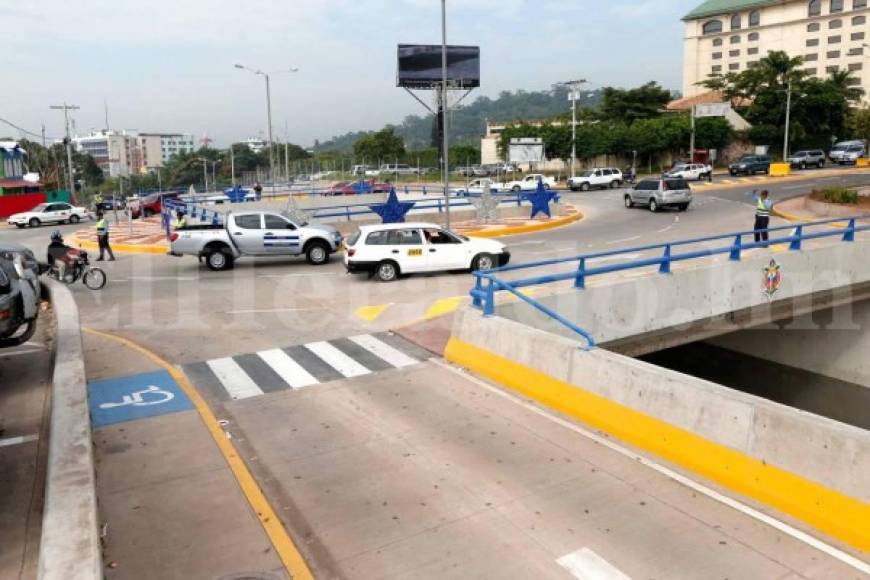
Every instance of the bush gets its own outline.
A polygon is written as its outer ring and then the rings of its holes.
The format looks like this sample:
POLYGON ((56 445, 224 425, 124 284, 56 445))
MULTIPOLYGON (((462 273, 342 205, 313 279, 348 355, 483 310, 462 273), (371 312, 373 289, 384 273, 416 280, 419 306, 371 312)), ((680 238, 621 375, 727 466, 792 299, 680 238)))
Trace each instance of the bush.
POLYGON ((859 197, 857 191, 841 187, 831 187, 829 188, 825 188, 817 192, 819 197, 825 201, 825 202, 839 204, 851 204, 855 205, 859 203, 859 197))

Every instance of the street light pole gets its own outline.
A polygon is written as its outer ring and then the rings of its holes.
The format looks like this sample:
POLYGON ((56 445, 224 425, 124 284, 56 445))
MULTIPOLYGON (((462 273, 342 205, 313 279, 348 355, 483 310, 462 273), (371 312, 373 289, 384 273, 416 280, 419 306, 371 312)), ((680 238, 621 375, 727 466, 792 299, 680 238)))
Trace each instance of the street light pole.
POLYGON ((789 79, 787 87, 787 97, 786 110, 785 127, 783 151, 783 162, 787 162, 788 156, 789 139, 790 119, 790 115, 792 92, 792 81, 789 79))
POLYGON ((446 227, 450 229, 451 221, 449 199, 449 171, 448 126, 447 122, 448 104, 447 46, 446 9, 446 0, 441 0, 442 24, 442 83, 440 99, 440 103, 442 114, 442 167, 446 217, 446 227))
POLYGON ((564 83, 571 89, 572 113, 572 146, 571 169, 571 174, 572 178, 576 176, 576 172, 575 168, 576 164, 576 131, 577 123, 576 114, 577 110, 576 107, 577 93, 579 86, 588 82, 584 79, 580 79, 564 83))
MULTIPOLYGON (((270 165, 270 176, 274 193, 275 170, 274 167, 274 158, 273 135, 270 84, 270 74, 277 74, 275 73, 268 73, 258 69, 253 69, 241 64, 234 64, 235 68, 242 69, 264 77, 265 78, 267 109, 267 130, 270 165)), ((298 72, 298 67, 294 66, 285 71, 276 71, 279 72, 298 72)))

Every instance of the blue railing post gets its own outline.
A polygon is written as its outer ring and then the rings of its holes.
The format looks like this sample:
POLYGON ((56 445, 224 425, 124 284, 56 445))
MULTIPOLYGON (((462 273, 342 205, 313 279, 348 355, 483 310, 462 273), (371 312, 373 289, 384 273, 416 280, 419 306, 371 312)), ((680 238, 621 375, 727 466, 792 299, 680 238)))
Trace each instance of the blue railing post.
POLYGON ((578 269, 575 281, 574 287, 578 289, 585 289, 586 267, 586 257, 581 257, 579 261, 578 269))
POLYGON ((441 213, 443 212, 442 201, 442 200, 440 197, 438 200, 438 212, 441 213))
POLYGON ((212 221, 212 225, 219 225, 219 221, 218 214, 215 210, 212 221))
POLYGON ((481 296, 483 288, 482 279, 480 276, 475 276, 476 281, 474 290, 472 293, 473 299, 472 303, 475 308, 480 309, 482 306, 482 300, 481 296))
POLYGON ((854 218, 850 219, 843 237, 843 241, 848 242, 854 242, 855 237, 856 221, 854 218))
POLYGON ((740 261, 741 259, 742 239, 742 235, 738 234, 735 239, 734 245, 732 246, 729 259, 732 261, 740 261))
POLYGON ((427 188, 424 184, 423 189, 423 195, 428 195, 427 188))
POLYGON ((801 246, 803 235, 803 225, 798 225, 795 229, 794 234, 794 238, 791 242, 790 246, 790 250, 795 251, 801 250, 801 246))
POLYGON ((347 221, 352 221, 352 220, 350 212, 350 206, 345 206, 347 221))
POLYGON ((483 315, 486 316, 491 316, 495 314, 495 285, 494 280, 488 278, 488 284, 486 288, 486 296, 484 304, 483 315))
POLYGON ((671 273, 671 245, 669 244, 665 246, 664 254, 662 260, 660 264, 659 272, 665 274, 671 273))

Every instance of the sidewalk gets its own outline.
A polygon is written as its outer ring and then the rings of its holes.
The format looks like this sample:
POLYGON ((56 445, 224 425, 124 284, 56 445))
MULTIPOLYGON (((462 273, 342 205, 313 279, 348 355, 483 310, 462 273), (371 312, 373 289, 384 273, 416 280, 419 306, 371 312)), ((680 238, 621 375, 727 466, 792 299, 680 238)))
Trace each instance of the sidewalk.
MULTIPOLYGON (((580 221, 584 216, 575 206, 563 202, 560 206, 563 215, 555 215, 551 218, 504 217, 497 220, 490 224, 483 225, 474 220, 452 223, 452 229, 464 235, 491 238, 518 235, 558 228, 580 221)), ((132 229, 127 223, 111 226, 111 244, 114 251, 119 253, 164 254, 168 252, 169 246, 159 217, 133 221, 132 229)), ((89 250, 98 250, 96 233, 93 227, 74 233, 73 245, 89 250)))

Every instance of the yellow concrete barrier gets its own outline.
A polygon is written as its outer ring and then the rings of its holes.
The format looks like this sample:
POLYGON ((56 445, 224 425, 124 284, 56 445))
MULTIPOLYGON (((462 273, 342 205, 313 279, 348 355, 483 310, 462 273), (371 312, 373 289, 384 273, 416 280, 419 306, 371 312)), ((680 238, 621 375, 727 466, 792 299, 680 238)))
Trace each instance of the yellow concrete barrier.
POLYGON ((770 165, 769 176, 786 176, 790 175, 791 167, 789 163, 774 163, 770 165))
POLYGON ((856 167, 861 168, 865 168, 870 167, 870 158, 860 158, 856 160, 856 167))

